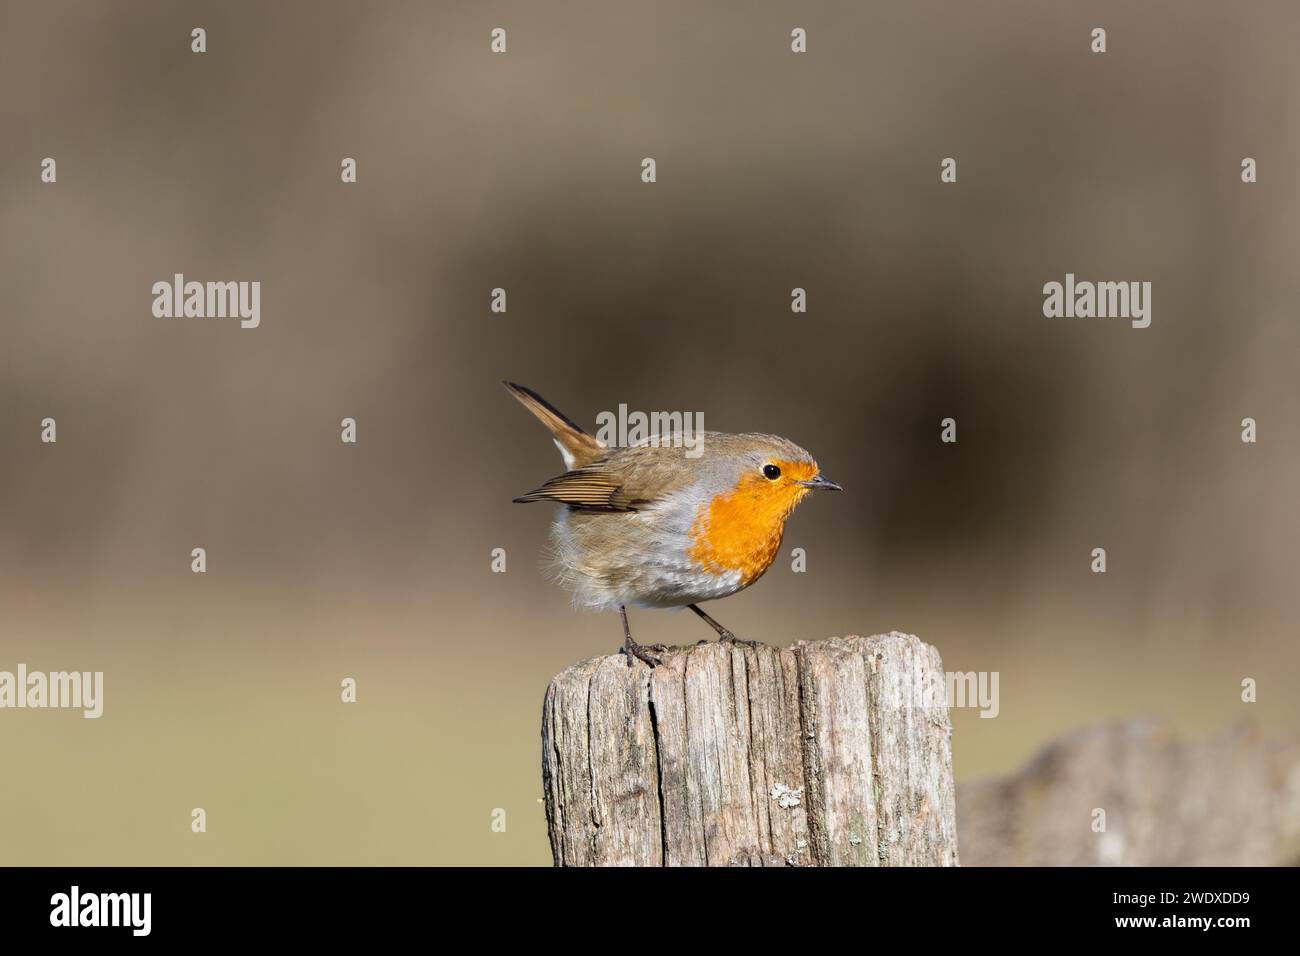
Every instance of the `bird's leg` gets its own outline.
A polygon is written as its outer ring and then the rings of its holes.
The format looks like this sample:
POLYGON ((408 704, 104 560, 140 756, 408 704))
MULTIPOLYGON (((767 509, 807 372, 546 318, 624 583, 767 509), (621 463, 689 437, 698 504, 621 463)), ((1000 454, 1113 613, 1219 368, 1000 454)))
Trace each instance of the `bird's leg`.
POLYGON ((739 638, 696 605, 691 604, 687 606, 707 623, 718 633, 720 642, 732 642, 744 644, 753 647, 757 647, 759 642, 739 638))
MULTIPOLYGON (((648 652, 647 647, 639 644, 634 641, 631 635, 625 606, 620 604, 620 611, 624 633, 624 645, 621 652, 628 656, 627 662, 629 667, 633 666, 632 657, 639 659, 651 667, 655 667, 663 662, 648 652)), ((667 649, 660 645, 655 645, 655 649, 667 649)))

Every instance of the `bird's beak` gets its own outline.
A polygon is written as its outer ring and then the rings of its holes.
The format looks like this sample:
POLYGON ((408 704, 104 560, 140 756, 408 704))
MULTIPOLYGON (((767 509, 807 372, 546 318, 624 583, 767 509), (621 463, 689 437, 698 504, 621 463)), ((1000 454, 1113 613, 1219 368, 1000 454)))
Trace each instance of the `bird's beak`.
POLYGON ((796 482, 800 485, 814 490, 843 491, 842 487, 837 483, 819 474, 810 480, 796 482))

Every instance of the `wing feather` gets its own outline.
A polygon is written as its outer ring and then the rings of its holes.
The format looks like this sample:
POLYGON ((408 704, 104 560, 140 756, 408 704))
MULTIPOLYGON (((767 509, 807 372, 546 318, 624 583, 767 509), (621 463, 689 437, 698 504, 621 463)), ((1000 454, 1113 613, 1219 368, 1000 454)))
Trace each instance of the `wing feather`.
POLYGON ((580 470, 563 474, 547 481, 540 488, 512 500, 519 503, 524 503, 541 500, 552 500, 578 509, 600 511, 636 511, 633 500, 623 492, 621 483, 609 475, 593 471, 580 470))
POLYGON ((683 457, 681 449, 656 447, 626 447, 612 450, 607 456, 583 468, 573 470, 551 479, 535 490, 512 500, 523 503, 542 500, 551 500, 582 510, 614 512, 633 512, 655 503, 671 492, 694 480, 697 462, 683 457))

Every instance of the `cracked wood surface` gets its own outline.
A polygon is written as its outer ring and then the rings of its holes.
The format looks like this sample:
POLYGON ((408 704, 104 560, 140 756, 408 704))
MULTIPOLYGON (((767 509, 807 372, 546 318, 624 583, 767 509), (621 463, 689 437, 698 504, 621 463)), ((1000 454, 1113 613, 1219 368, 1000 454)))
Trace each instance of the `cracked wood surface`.
POLYGON ((669 650, 661 667, 629 666, 622 655, 595 658, 567 668, 551 681, 543 706, 542 755, 545 808, 555 865, 956 865, 957 857, 951 738, 942 664, 937 651, 911 635, 895 634, 800 643, 785 649, 712 643, 669 650))

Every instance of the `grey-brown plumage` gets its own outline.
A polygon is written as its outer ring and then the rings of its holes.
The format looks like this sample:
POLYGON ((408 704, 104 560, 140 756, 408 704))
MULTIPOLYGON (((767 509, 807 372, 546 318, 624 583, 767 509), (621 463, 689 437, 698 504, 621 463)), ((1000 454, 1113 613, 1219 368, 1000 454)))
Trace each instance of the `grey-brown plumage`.
POLYGON ((757 580, 775 558, 787 516, 813 487, 839 488, 820 476, 816 463, 806 451, 786 439, 772 435, 707 432, 687 444, 664 435, 635 446, 607 448, 531 390, 506 382, 506 387, 548 427, 569 469, 514 501, 552 501, 563 506, 552 527, 553 568, 560 583, 572 591, 578 606, 610 610, 629 604, 658 607, 687 605, 732 594, 757 580))

